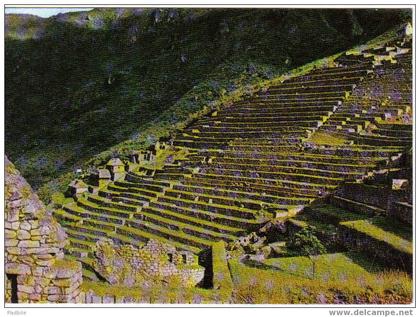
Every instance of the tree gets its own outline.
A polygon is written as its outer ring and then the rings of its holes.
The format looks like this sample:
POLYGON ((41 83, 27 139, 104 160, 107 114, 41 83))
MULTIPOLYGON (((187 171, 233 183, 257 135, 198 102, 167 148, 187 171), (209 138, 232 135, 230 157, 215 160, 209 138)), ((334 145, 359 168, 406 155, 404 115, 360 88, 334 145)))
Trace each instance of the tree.
POLYGON ((300 250, 301 253, 309 258, 312 264, 312 279, 316 278, 315 277, 315 271, 316 267, 315 257, 316 255, 325 254, 327 250, 320 240, 316 236, 313 228, 308 226, 296 233, 293 238, 292 243, 293 247, 300 250))

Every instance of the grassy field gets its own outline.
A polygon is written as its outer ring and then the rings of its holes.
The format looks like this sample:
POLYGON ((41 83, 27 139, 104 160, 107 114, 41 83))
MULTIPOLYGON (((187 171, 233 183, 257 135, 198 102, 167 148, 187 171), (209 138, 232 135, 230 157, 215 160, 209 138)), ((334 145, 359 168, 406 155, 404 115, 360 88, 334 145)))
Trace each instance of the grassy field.
POLYGON ((266 260, 256 268, 241 263, 235 259, 230 260, 229 264, 234 283, 234 302, 247 303, 317 303, 321 304, 332 303, 389 303, 401 302, 406 303, 411 302, 412 294, 412 282, 407 273, 386 271, 377 263, 359 253, 338 253, 334 254, 327 254, 316 257, 316 272, 314 280, 312 276, 312 262, 306 257, 273 258, 266 260))

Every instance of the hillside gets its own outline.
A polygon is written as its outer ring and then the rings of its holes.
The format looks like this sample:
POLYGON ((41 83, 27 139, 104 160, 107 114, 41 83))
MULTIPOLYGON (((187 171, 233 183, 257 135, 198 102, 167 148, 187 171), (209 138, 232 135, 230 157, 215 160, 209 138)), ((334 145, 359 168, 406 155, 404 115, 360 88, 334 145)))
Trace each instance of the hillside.
MULTIPOLYGON (((135 302, 195 302, 190 293, 197 291, 202 302, 210 302, 259 304, 268 303, 402 304, 412 302, 413 239, 412 172, 412 27, 408 25, 386 34, 367 44, 307 65, 270 81, 254 94, 222 106, 199 117, 165 141, 157 142, 152 149, 121 154, 73 181, 65 198, 56 201, 54 215, 66 230, 70 242, 66 250, 67 256, 83 263, 86 290, 103 297, 120 296, 134 286, 130 293, 135 302), (120 245, 143 249, 152 241, 170 245, 183 254, 200 259, 193 264, 206 268, 199 284, 184 288, 166 278, 153 284, 153 290, 160 294, 162 285, 168 285, 169 292, 154 298, 143 284, 120 279, 115 283, 118 275, 113 265, 109 265, 112 277, 99 266, 97 249, 105 238, 112 245, 107 254, 117 263, 120 245)), ((172 251, 165 259, 172 262, 175 256, 172 251)), ((126 266, 120 265, 121 270, 132 272, 126 266)))
POLYGON ((63 14, 47 19, 13 15, 6 18, 6 153, 45 201, 57 190, 62 191, 73 176, 67 173, 86 163, 99 163, 119 149, 115 145, 128 140, 132 147, 145 148, 183 123, 193 113, 252 84, 271 78, 310 61, 342 51, 376 36, 406 19, 406 14, 399 10, 309 10, 263 9, 259 10, 191 9, 140 10, 96 9, 90 12, 63 14))

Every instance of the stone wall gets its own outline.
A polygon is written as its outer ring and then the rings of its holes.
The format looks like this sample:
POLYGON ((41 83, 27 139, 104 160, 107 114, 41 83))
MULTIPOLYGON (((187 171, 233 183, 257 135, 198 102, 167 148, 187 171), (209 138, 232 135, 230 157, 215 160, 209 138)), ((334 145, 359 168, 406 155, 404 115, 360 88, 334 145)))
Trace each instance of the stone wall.
POLYGON ((64 303, 82 301, 84 294, 80 294, 80 285, 82 281, 82 271, 80 262, 64 259, 63 247, 66 243, 66 234, 50 214, 26 181, 20 174, 11 162, 5 156, 5 279, 6 283, 5 298, 5 303, 39 302, 64 303))
POLYGON ((145 246, 139 248, 131 245, 115 245, 112 240, 103 239, 98 241, 94 250, 95 257, 94 266, 95 271, 107 280, 110 284, 130 286, 140 285, 142 286, 165 283, 176 282, 181 287, 192 287, 200 283, 204 277, 204 267, 198 266, 198 258, 190 252, 176 250, 173 246, 154 240, 149 240, 145 246))
POLYGON ((413 260, 412 254, 406 253, 391 247, 388 243, 375 239, 374 239, 363 233, 343 225, 340 225, 338 230, 339 240, 344 246, 350 250, 363 252, 370 255, 373 260, 377 259, 388 267, 396 269, 402 269, 410 273, 412 272, 413 260))

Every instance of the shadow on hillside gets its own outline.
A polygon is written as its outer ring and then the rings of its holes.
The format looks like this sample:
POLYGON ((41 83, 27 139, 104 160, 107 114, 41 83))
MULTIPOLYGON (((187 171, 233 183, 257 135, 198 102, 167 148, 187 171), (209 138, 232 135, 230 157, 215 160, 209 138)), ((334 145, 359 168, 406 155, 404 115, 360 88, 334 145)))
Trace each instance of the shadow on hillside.
MULTIPOLYGON (((157 125, 157 130, 162 129, 160 115, 200 82, 208 82, 205 93, 211 93, 211 98, 198 101, 204 104, 218 98, 218 94, 227 83, 233 82, 247 71, 249 77, 256 65, 266 65, 272 74, 333 54, 375 37, 403 20, 402 11, 393 10, 235 9, 211 10, 195 19, 189 19, 188 14, 172 21, 161 18, 158 24, 154 16, 132 16, 116 21, 93 21, 98 25, 107 25, 106 29, 80 28, 69 22, 50 21, 46 24, 43 37, 37 40, 5 40, 6 111, 6 152, 35 188, 63 175, 85 160, 125 140, 135 138, 146 125, 157 125), (225 70, 225 65, 229 66, 224 74, 214 73, 216 68, 225 70)), ((171 125, 181 121, 198 105, 179 107, 165 119, 171 125)), ((146 142, 157 141, 152 136, 146 142)))

